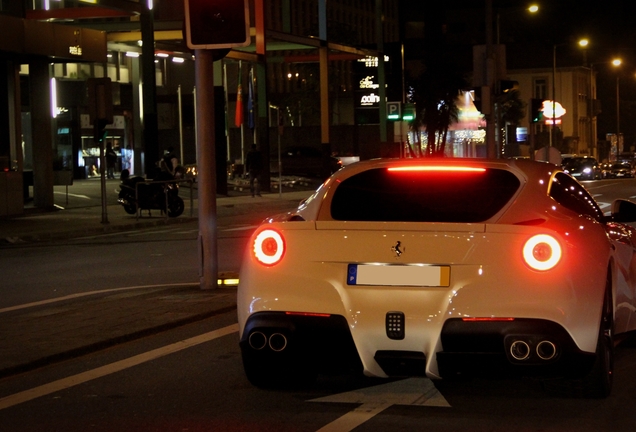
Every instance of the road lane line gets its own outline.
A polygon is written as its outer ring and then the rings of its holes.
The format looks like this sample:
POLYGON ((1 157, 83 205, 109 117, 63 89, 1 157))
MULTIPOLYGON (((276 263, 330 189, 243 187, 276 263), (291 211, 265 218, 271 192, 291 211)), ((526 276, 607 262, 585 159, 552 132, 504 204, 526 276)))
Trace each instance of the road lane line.
POLYGON ((0 410, 4 409, 53 393, 99 378, 157 359, 170 354, 238 332, 238 324, 234 324, 204 334, 187 339, 119 361, 75 375, 52 382, 44 385, 20 392, 0 399, 0 410))
POLYGON ((393 405, 392 403, 375 404, 371 403, 366 403, 351 411, 341 417, 321 428, 316 432, 349 432, 367 421, 381 412, 393 405))
POLYGON ((58 191, 54 191, 54 194, 65 195, 67 195, 73 197, 85 199, 89 200, 93 199, 91 197, 84 195, 75 194, 71 193, 67 193, 58 191))
POLYGON ((199 282, 192 282, 190 283, 160 284, 156 285, 147 285, 127 287, 108 289, 73 294, 61 297, 13 306, 0 309, 0 313, 4 313, 16 310, 24 309, 58 302, 68 300, 99 294, 105 294, 122 291, 138 289, 166 288, 169 287, 182 287, 199 285, 199 282))
POLYGON ((251 225, 247 226, 243 226, 239 227, 222 229, 221 231, 229 232, 234 231, 243 231, 247 230, 254 229, 258 226, 256 225, 251 225))
POLYGON ((451 407, 429 378, 420 377, 418 378, 410 378, 323 397, 310 400, 310 402, 331 403, 350 403, 360 405, 355 409, 347 413, 321 428, 317 432, 349 432, 393 405, 420 406, 443 407, 451 407))

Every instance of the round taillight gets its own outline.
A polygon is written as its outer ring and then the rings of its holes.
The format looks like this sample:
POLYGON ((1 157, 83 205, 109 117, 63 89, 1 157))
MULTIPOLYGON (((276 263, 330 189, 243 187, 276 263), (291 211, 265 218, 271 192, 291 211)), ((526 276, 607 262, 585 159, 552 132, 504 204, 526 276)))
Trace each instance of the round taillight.
POLYGON ((266 229, 257 234, 254 240, 253 249, 255 258, 264 265, 273 265, 279 263, 284 254, 285 246, 283 239, 280 233, 271 229, 266 229))
POLYGON ((561 247, 559 243, 554 237, 544 234, 532 236, 525 244, 523 250, 523 255, 524 259, 529 266, 534 269, 543 271, 551 269, 560 261, 562 254, 561 247))

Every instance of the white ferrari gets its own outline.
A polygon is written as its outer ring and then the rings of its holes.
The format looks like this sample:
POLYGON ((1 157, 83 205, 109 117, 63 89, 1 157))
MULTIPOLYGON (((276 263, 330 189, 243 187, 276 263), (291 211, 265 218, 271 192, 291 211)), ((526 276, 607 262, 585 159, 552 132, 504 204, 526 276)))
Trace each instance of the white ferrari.
POLYGON ((256 229, 245 253, 238 290, 238 317, 243 364, 248 379, 258 387, 305 382, 320 373, 347 370, 377 377, 426 376, 433 379, 487 374, 529 376, 543 379, 548 390, 581 397, 606 397, 611 392, 615 335, 636 329, 636 230, 625 223, 636 221, 636 203, 617 199, 606 216, 583 186, 555 165, 525 160, 445 159, 381 159, 356 163, 339 170, 293 212, 272 217, 256 229))

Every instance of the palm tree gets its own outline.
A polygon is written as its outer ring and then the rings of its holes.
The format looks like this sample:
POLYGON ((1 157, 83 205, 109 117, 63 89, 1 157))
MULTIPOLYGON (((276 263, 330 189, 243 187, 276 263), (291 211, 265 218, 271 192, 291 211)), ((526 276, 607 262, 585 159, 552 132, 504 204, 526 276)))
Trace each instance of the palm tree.
POLYGON ((518 150, 516 146, 516 139, 509 139, 509 131, 514 131, 519 123, 526 115, 526 110, 527 104, 520 98, 520 94, 518 90, 512 90, 502 94, 497 99, 497 104, 501 121, 500 130, 503 131, 501 143, 502 149, 507 148, 507 156, 517 156, 518 150))
POLYGON ((443 157, 445 152, 446 138, 450 125, 458 120, 457 98, 461 91, 467 87, 467 81, 454 65, 443 61, 436 61, 429 64, 421 75, 410 80, 410 91, 409 98, 417 107, 417 115, 410 127, 417 132, 422 127, 426 127, 427 143, 422 156, 443 157))

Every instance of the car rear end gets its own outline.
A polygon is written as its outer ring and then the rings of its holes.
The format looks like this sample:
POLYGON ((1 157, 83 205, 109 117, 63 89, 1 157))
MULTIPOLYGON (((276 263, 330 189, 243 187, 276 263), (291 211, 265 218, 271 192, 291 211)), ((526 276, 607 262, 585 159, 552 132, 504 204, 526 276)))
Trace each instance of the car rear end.
MULTIPOLYGON (((577 362, 587 365, 594 352, 600 312, 596 307, 597 285, 603 284, 605 262, 593 268, 574 256, 588 253, 579 249, 579 233, 571 231, 571 215, 559 209, 546 192, 553 171, 537 164, 521 164, 541 172, 530 185, 525 171, 513 163, 456 160, 439 162, 377 162, 357 164, 353 171, 342 170, 297 215, 265 224, 258 229, 246 254, 240 277, 238 307, 242 353, 270 364, 287 357, 287 367, 316 368, 327 365, 359 369, 372 376, 423 375, 434 377, 457 375, 494 365, 551 373, 577 362)), ((591 221, 578 221, 581 231, 602 230, 591 221)))

